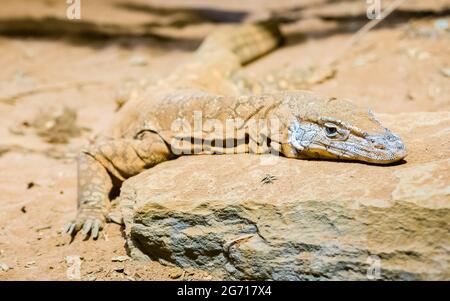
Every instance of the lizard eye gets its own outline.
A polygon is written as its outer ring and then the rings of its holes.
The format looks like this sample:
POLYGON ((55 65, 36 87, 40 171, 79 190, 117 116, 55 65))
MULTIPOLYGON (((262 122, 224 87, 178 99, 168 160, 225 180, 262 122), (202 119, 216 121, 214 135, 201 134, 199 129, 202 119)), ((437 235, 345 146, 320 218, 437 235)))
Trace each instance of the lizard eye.
POLYGON ((328 123, 324 125, 325 127, 325 132, 326 136, 331 138, 336 136, 338 133, 337 127, 333 124, 328 123))

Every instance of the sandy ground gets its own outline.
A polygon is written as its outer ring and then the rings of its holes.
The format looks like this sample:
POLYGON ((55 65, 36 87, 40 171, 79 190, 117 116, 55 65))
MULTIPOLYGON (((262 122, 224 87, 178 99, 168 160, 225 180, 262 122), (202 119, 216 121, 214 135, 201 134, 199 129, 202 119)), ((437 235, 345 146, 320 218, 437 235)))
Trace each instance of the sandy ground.
MULTIPOLYGON (((249 66, 249 71, 258 73, 281 67, 304 68, 325 64, 343 48, 356 30, 366 22, 365 5, 359 1, 262 1, 217 1, 169 1, 82 1, 82 19, 76 22, 65 18, 66 1, 46 0, 22 1, 2 0, 0 14, 0 276, 0 280, 67 280, 68 256, 81 257, 81 280, 120 279, 128 280, 211 279, 208 275, 195 271, 182 272, 161 262, 140 263, 132 261, 113 262, 114 257, 126 255, 125 243, 120 226, 109 224, 98 241, 84 241, 78 237, 72 242, 59 234, 61 226, 76 215, 76 154, 92 135, 107 125, 117 107, 117 101, 131 83, 147 84, 165 75, 178 65, 186 61, 205 35, 223 22, 237 22, 246 17, 264 15, 269 8, 284 18, 283 32, 288 36, 286 46, 249 66), (56 141, 38 134, 36 117, 62 113, 63 106, 78 115, 72 126, 80 134, 65 141, 56 141)), ((449 7, 446 1, 410 1, 364 37, 339 60, 337 76, 312 88, 320 93, 349 98, 358 103, 370 106, 377 113, 397 114, 403 112, 450 111, 450 50, 449 7)))

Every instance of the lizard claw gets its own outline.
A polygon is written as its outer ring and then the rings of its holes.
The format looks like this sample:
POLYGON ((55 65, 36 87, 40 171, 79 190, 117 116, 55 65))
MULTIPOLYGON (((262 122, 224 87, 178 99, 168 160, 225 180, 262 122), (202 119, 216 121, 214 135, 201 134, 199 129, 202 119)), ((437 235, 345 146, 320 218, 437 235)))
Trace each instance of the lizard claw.
POLYGON ((70 226, 69 231, 68 229, 68 233, 69 235, 73 235, 77 232, 75 231, 76 229, 76 224, 74 223, 73 222, 70 226))
POLYGON ((98 237, 99 232, 101 228, 101 222, 97 219, 96 219, 93 224, 93 225, 92 229, 91 234, 93 238, 93 239, 97 239, 98 237))
POLYGON ((87 236, 90 231, 93 224, 93 220, 91 219, 87 219, 87 220, 84 224, 82 230, 82 234, 85 236, 87 236))
POLYGON ((105 218, 103 214, 90 214, 92 213, 87 214, 81 213, 83 214, 78 214, 77 218, 73 221, 65 225, 62 230, 63 233, 71 235, 73 238, 81 229, 81 233, 84 235, 84 239, 88 239, 90 235, 95 239, 97 239, 100 231, 103 229, 103 225, 105 221, 105 218))
POLYGON ((63 233, 66 233, 70 235, 74 234, 74 231, 76 234, 76 226, 75 222, 70 222, 66 224, 65 224, 62 230, 63 233))
POLYGON ((64 225, 62 229, 62 233, 68 233, 69 228, 70 230, 71 223, 68 223, 64 225))

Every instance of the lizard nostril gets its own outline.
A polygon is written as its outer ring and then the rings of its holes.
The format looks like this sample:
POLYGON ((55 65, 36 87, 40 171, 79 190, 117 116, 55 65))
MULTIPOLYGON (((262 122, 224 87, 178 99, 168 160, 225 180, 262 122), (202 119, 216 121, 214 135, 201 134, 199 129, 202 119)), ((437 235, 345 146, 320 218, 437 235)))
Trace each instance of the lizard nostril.
POLYGON ((405 144, 404 146, 403 142, 399 141, 396 143, 397 149, 402 150, 406 149, 405 148, 405 144))
POLYGON ((378 149, 385 149, 385 145, 384 144, 379 142, 377 139, 373 138, 369 138, 369 141, 374 145, 372 146, 378 149))

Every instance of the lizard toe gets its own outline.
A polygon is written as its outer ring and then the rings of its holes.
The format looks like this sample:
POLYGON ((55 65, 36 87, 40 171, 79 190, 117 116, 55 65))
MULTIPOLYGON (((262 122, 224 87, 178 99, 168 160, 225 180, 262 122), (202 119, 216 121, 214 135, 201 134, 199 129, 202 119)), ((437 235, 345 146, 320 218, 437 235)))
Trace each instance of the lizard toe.
POLYGON ((93 220, 89 218, 89 219, 86 220, 83 226, 82 230, 82 234, 85 236, 87 236, 91 230, 93 224, 93 220))
POLYGON ((72 222, 68 222, 70 223, 66 223, 62 228, 62 232, 60 233, 65 234, 67 234, 68 233, 71 226, 72 222))
POLYGON ((69 228, 67 232, 69 235, 73 236, 75 235, 77 231, 76 230, 76 223, 71 223, 69 228))
POLYGON ((91 234, 94 240, 96 240, 98 237, 99 232, 102 228, 102 222, 100 220, 96 219, 93 224, 91 234))

